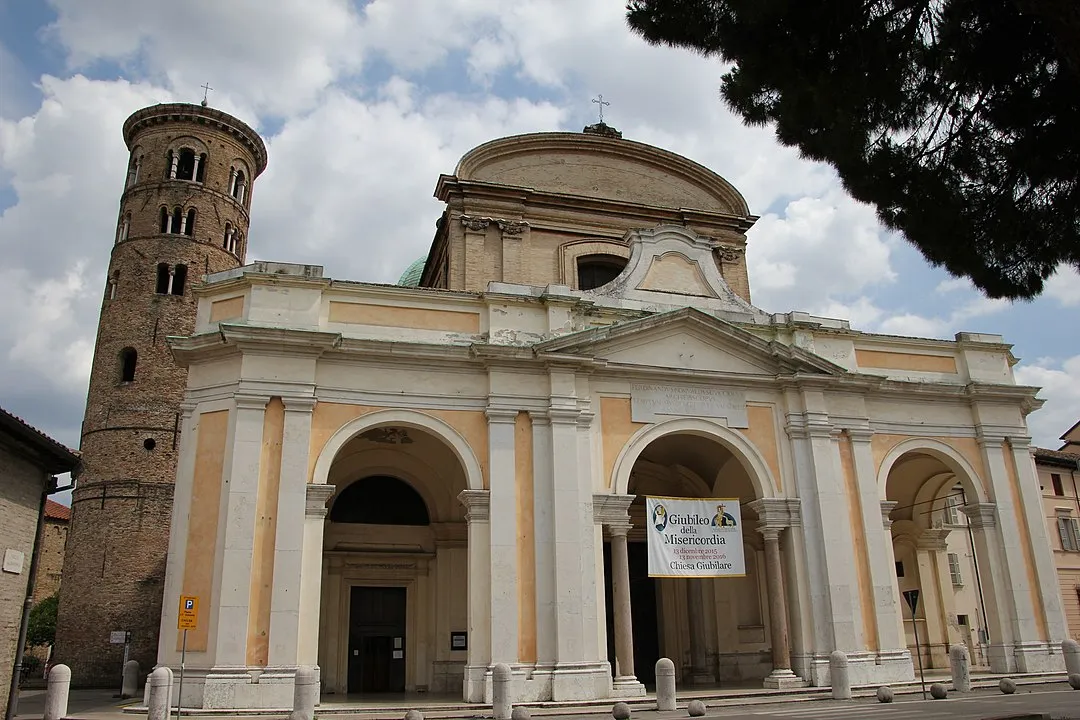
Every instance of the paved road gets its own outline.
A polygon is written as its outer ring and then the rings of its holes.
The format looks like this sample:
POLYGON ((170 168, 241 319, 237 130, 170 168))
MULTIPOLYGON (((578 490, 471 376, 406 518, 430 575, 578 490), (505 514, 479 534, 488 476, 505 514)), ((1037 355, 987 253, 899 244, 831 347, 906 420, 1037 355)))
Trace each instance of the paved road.
POLYGON ((1057 720, 1080 720, 1080 692, 1056 685, 1044 688, 1023 689, 1008 697, 997 691, 981 691, 962 696, 953 695, 943 700, 922 700, 920 695, 899 698, 892 704, 882 704, 873 699, 860 699, 846 702, 814 701, 776 705, 710 709, 707 716, 719 718, 751 718, 755 720, 787 719, 796 720, 859 720, 866 718, 873 720, 983 720, 989 718, 1001 718, 1030 713, 1044 713, 1057 720))

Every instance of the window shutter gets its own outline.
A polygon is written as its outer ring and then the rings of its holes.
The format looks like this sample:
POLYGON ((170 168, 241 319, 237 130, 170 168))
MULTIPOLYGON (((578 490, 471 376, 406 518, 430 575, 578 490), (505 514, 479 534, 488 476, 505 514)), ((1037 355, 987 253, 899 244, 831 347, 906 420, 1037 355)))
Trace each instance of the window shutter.
POLYGON ((1070 550, 1071 540, 1069 529, 1066 524, 1069 518, 1060 517, 1057 519, 1058 523, 1059 534, 1062 550, 1070 550))
POLYGON ((963 582, 957 553, 948 553, 948 560, 953 586, 962 586, 963 582))
POLYGON ((1072 545, 1071 549, 1074 551, 1080 550, 1080 521, 1074 518, 1070 518, 1069 522, 1072 538, 1072 545))

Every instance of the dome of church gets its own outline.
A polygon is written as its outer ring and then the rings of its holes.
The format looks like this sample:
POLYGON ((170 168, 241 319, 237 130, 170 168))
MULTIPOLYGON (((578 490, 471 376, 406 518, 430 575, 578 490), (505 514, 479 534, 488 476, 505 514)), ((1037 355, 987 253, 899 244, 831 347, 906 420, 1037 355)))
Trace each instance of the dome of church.
POLYGON ((401 276, 396 284, 400 286, 411 287, 415 287, 419 286, 423 270, 426 263, 426 256, 418 259, 411 263, 401 276))

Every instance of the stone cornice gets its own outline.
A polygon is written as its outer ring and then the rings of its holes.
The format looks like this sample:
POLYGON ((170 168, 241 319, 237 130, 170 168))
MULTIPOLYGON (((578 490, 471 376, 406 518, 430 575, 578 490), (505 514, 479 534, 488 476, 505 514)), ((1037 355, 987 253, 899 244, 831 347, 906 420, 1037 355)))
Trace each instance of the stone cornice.
POLYGON ((226 343, 234 344, 244 352, 252 352, 271 355, 296 355, 317 357, 327 351, 335 348, 341 343, 342 337, 340 333, 313 330, 263 327, 259 326, 222 323, 219 326, 219 332, 226 343))
POLYGON ((973 503, 961 507, 968 521, 968 525, 973 529, 991 528, 997 525, 997 508, 995 504, 991 503, 973 503))
POLYGON ((636 496, 632 495, 624 495, 609 493, 595 493, 593 497, 593 518, 595 524, 601 524, 619 528, 628 529, 632 526, 628 512, 631 505, 636 496))
POLYGON ((897 506, 899 503, 896 501, 881 501, 880 504, 883 527, 887 529, 891 528, 893 521, 890 516, 892 512, 897 506))
POLYGON ((311 518, 321 518, 326 516, 328 508, 326 506, 327 501, 332 497, 336 489, 334 485, 318 484, 312 484, 310 483, 306 485, 306 497, 305 516, 311 518))
POLYGON ((154 105, 137 110, 127 118, 123 126, 123 136, 129 150, 133 148, 134 137, 145 129, 157 124, 186 122, 216 129, 240 140, 252 154, 256 162, 255 176, 260 175, 265 169, 268 160, 266 147, 261 137, 248 125, 234 116, 217 109, 188 103, 165 103, 154 105))
POLYGON ((796 498, 761 498, 750 502, 746 505, 758 515, 758 524, 757 529, 761 531, 766 528, 777 529, 801 526, 801 502, 796 498))
POLYGON ((490 491, 484 490, 465 490, 458 494, 459 501, 466 507, 466 521, 469 523, 478 522, 485 523, 489 521, 490 511, 490 491))

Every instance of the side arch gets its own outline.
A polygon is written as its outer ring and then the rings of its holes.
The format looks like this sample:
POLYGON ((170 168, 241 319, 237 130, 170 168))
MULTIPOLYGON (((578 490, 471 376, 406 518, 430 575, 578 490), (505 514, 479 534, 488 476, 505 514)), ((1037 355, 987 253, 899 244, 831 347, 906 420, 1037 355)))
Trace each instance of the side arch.
POLYGON ((776 496, 776 484, 761 453, 740 433, 720 424, 701 418, 679 418, 660 422, 641 429, 628 440, 616 458, 609 484, 616 494, 626 494, 632 469, 641 453, 653 442, 667 435, 678 434, 694 435, 713 440, 727 448, 746 470, 758 498, 767 498, 776 496))
POLYGON ((948 444, 931 438, 912 438, 898 443, 886 454, 878 470, 877 481, 880 499, 885 500, 888 477, 893 467, 900 458, 906 454, 914 452, 925 454, 937 459, 953 472, 958 480, 978 503, 987 503, 988 499, 984 489, 983 480, 964 456, 948 444))
POLYGON ((412 410, 391 409, 372 412, 347 422, 332 435, 320 451, 311 480, 313 484, 326 484, 328 475, 335 458, 345 444, 355 437, 372 428, 389 425, 411 428, 427 432, 437 437, 449 447, 461 463, 466 477, 467 490, 483 490, 483 476, 480 464, 465 438, 446 422, 430 415, 412 410))

